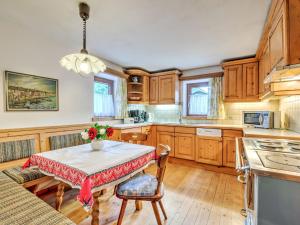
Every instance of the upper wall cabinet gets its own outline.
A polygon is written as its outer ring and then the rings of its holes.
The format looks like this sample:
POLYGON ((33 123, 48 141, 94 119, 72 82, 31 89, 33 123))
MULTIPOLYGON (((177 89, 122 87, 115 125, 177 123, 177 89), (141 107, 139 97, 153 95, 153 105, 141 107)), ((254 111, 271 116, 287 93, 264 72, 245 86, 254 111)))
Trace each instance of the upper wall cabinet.
POLYGON ((254 58, 249 58, 251 59, 246 59, 227 62, 223 64, 224 72, 224 101, 236 102, 251 101, 259 101, 258 95, 259 89, 258 84, 259 86, 258 67, 258 61, 254 58))
POLYGON ((149 104, 149 73, 140 69, 128 69, 124 71, 124 72, 129 75, 127 82, 127 87, 128 103, 131 104, 149 104))
POLYGON ((262 37, 256 55, 259 60, 262 60, 264 55, 264 51, 268 45, 269 51, 269 55, 270 69, 272 70, 276 67, 286 66, 292 64, 299 64, 300 62, 300 20, 299 21, 300 13, 300 0, 274 0, 271 5, 267 19, 262 37))
POLYGON ((150 104, 177 104, 179 101, 179 76, 180 72, 177 70, 172 70, 174 71, 170 71, 164 72, 151 74, 150 81, 150 104))

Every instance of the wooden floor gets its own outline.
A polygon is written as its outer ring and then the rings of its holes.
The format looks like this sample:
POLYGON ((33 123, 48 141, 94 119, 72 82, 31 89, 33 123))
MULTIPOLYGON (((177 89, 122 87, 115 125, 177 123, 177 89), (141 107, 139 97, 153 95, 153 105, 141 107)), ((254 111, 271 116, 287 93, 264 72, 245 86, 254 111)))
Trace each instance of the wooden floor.
MULTIPOLYGON (((243 205, 243 188, 241 184, 236 181, 236 177, 229 175, 208 171, 198 168, 185 166, 174 163, 169 163, 167 169, 164 183, 165 185, 165 195, 163 200, 168 216, 168 220, 163 224, 178 225, 240 225, 244 224, 243 218, 240 214, 240 210, 243 205)), ((86 225, 90 225, 90 218, 88 213, 84 211, 80 204, 76 200, 77 190, 70 190, 65 193, 64 200, 62 207, 62 212, 77 224, 86 225)), ((129 202, 123 222, 124 225, 156 225, 155 217, 150 203, 144 201, 142 210, 135 212, 135 206, 134 202, 129 202)), ((111 225, 116 224, 120 208, 121 201, 114 196, 112 198, 112 190, 108 190, 106 194, 100 198, 100 225, 111 225)), ((41 197, 50 204, 54 206, 54 193, 43 196, 41 197)), ((151 166, 146 172, 155 173, 155 166, 151 166)), ((163 219, 162 213, 161 218, 163 219)))

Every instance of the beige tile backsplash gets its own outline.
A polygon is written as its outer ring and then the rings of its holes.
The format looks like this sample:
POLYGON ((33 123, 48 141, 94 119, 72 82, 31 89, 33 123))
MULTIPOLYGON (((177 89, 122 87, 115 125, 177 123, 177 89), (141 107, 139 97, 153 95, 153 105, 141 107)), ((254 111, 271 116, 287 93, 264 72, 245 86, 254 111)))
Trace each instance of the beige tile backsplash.
MULTIPOLYGON (((242 111, 263 110, 278 111, 279 107, 279 100, 274 101, 264 102, 232 103, 225 103, 224 107, 225 107, 225 120, 189 120, 190 123, 211 123, 232 124, 237 125, 242 124, 242 111)), ((153 115, 154 122, 178 122, 179 116, 180 106, 176 105, 150 105, 146 106, 138 105, 129 105, 129 109, 140 109, 145 110, 153 115)))
POLYGON ((289 97, 281 98, 279 108, 281 112, 282 122, 282 127, 287 128, 294 131, 299 132, 300 132, 300 96, 291 96, 289 97))

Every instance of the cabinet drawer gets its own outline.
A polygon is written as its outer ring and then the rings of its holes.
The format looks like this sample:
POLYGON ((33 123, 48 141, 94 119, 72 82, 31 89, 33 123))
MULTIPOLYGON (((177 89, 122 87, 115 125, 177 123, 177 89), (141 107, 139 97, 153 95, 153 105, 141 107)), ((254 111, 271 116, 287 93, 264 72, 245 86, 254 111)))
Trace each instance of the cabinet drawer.
POLYGON ((175 132, 178 133, 182 133, 193 134, 197 133, 194 131, 196 130, 195 128, 187 127, 175 127, 175 132))
POLYGON ((243 136, 243 132, 240 130, 223 130, 223 137, 241 137, 243 136))
POLYGON ((141 132, 142 131, 141 127, 136 127, 138 128, 133 128, 125 129, 121 130, 121 133, 125 133, 136 132, 141 132))
POLYGON ((175 128, 172 126, 157 126, 157 131, 172 132, 174 132, 175 128))

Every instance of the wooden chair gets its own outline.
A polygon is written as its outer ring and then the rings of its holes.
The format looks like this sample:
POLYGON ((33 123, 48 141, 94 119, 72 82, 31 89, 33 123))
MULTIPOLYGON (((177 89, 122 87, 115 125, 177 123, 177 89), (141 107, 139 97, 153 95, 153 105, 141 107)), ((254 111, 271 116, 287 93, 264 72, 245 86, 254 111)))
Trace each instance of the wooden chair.
POLYGON ((157 165, 158 167, 157 171, 156 176, 154 176, 147 174, 140 173, 134 176, 128 180, 122 183, 117 186, 116 196, 123 200, 117 224, 121 225, 124 215, 128 200, 143 201, 150 201, 152 205, 157 222, 158 225, 162 225, 158 210, 157 201, 159 204, 165 219, 167 219, 167 217, 163 204, 161 200, 164 194, 163 181, 164 176, 166 168, 166 165, 170 150, 170 147, 166 145, 160 145, 162 152, 159 157, 157 161, 157 165))

